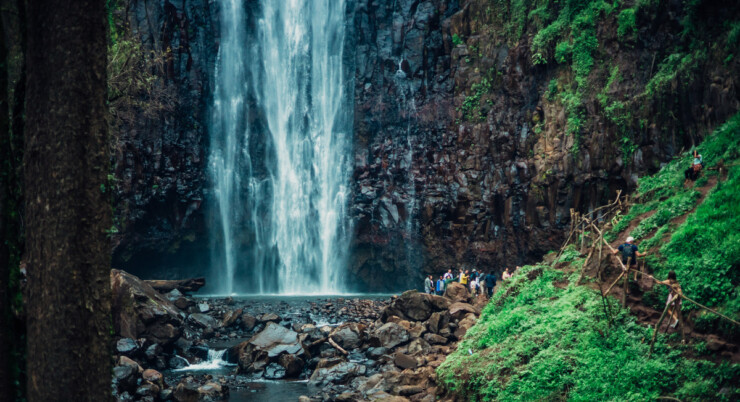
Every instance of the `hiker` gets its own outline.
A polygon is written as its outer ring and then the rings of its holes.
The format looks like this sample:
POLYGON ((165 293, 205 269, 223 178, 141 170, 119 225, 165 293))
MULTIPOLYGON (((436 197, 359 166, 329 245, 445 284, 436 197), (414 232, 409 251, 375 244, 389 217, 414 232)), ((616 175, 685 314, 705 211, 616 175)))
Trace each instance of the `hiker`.
POLYGON ((446 280, 453 279, 452 269, 450 269, 444 274, 443 279, 446 280))
POLYGON ((626 242, 619 246, 617 250, 614 250, 613 254, 621 253, 622 257, 622 262, 625 266, 627 270, 634 267, 636 270, 637 264, 636 257, 641 257, 646 255, 646 253, 642 253, 638 251, 638 246, 634 244, 633 245, 634 239, 631 235, 626 240, 626 242))
POLYGON ((470 284, 471 294, 474 296, 478 293, 479 289, 479 281, 480 275, 477 270, 478 269, 473 269, 473 271, 470 275, 470 284))
POLYGON ((432 275, 428 275, 425 280, 424 283, 424 292, 428 294, 432 294, 433 292, 434 287, 432 279, 432 275))
POLYGON ((442 295, 444 292, 446 285, 446 283, 443 276, 440 276, 436 283, 436 291, 437 295, 442 295))
POLYGON ((680 322, 683 328, 683 318, 681 314, 681 308, 682 300, 679 294, 682 294, 682 290, 680 284, 677 280, 675 272, 672 270, 669 271, 667 280, 663 281, 656 280, 657 283, 667 285, 671 288, 666 301, 666 305, 670 307, 668 312, 671 318, 675 320, 669 327, 674 328, 680 322))
POLYGON ((463 286, 467 286, 468 285, 469 277, 467 274, 468 273, 461 270, 459 278, 460 282, 463 286))
POLYGON ((512 276, 511 272, 510 274, 510 269, 507 267, 502 275, 502 280, 507 280, 511 278, 512 276))
POLYGON ((496 279, 497 279, 494 273, 493 272, 489 272, 485 277, 484 281, 487 291, 487 296, 490 298, 493 294, 493 290, 496 284, 496 279))
POLYGON ((695 149, 693 155, 694 158, 691 167, 685 170, 685 176, 686 180, 695 181, 700 173, 703 167, 703 159, 701 153, 700 155, 695 149))

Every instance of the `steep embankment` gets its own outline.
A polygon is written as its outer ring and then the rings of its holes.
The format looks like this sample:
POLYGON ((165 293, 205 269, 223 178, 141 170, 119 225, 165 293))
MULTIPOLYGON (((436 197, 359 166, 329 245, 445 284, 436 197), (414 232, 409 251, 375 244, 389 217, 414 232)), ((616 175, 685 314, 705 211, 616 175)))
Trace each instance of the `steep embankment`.
MULTIPOLYGON (((649 343, 654 331, 649 326, 662 309, 667 291, 663 286, 631 282, 629 306, 638 316, 619 306, 618 299, 610 296, 603 300, 598 289, 606 290, 617 269, 606 256, 599 262, 609 279, 602 281, 587 275, 587 285, 575 284, 583 268, 589 275, 599 271, 593 263, 584 267, 586 256, 569 247, 553 265, 546 263, 525 267, 493 297, 476 325, 470 329, 458 348, 437 371, 440 381, 454 399, 525 400, 546 399, 603 400, 642 400, 659 398, 731 400, 740 397, 738 353, 739 328, 687 302, 683 303, 683 315, 688 318, 688 344, 682 344, 678 332, 658 336, 654 353, 648 358, 649 343)), ((691 163, 689 156, 671 162, 655 175, 641 179, 635 203, 606 236, 612 240, 621 240, 628 235, 636 237, 642 249, 650 251, 646 266, 651 274, 664 280, 668 270, 674 269, 686 295, 737 320, 740 316, 740 247, 739 234, 740 176, 740 115, 736 115, 699 146, 707 167, 697 182, 684 184, 683 170, 691 163), (704 197, 696 188, 704 189, 704 197)))

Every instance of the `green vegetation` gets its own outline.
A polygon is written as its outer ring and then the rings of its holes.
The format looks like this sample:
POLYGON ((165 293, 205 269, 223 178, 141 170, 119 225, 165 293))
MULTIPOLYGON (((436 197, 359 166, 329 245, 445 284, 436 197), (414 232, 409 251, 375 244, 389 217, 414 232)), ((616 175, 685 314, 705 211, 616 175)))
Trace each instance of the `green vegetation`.
MULTIPOLYGON (((740 376, 740 365, 699 360, 690 356, 713 356, 705 342, 681 346, 678 334, 658 337, 653 355, 647 358, 652 328, 642 325, 612 297, 602 298, 597 290, 575 284, 584 260, 574 247, 569 247, 558 257, 557 264, 568 263, 562 270, 546 265, 526 266, 497 292, 483 311, 478 323, 470 329, 456 350, 437 371, 440 384, 458 397, 468 400, 651 400, 663 397, 685 400, 737 400, 740 396, 737 380, 740 376)), ((687 296, 737 319, 740 309, 740 167, 730 167, 725 179, 712 169, 721 161, 728 167, 740 161, 740 114, 736 114, 698 147, 706 165, 697 186, 718 182, 698 207, 699 189, 684 187, 683 171, 692 163, 688 153, 668 164, 657 175, 640 179, 636 203, 608 234, 610 242, 629 234, 644 241, 638 243, 642 250, 660 248, 648 258, 648 268, 659 278, 666 278, 668 270, 675 270, 687 296), (624 232, 637 218, 639 223, 628 233, 624 232), (684 223, 675 218, 689 214, 684 223)), ((731 337, 738 336, 737 329, 711 313, 700 312, 692 318, 696 329, 723 333, 731 337)), ((665 286, 657 286, 644 295, 644 301, 662 309, 666 294, 665 286)), ((695 308, 688 302, 683 304, 684 316, 695 308)))
POLYGON ((568 279, 572 284, 577 276, 543 266, 527 266, 500 290, 483 311, 479 322, 470 329, 458 348, 437 371, 439 381, 447 389, 466 400, 651 400, 663 396, 685 399, 724 399, 718 392, 723 387, 731 387, 733 394, 723 396, 725 401, 740 396, 732 381, 740 374, 740 365, 721 364, 680 358, 681 348, 672 347, 659 337, 653 357, 647 358, 649 346, 642 340, 650 338, 652 330, 638 324, 628 312, 619 308, 615 300, 608 300, 609 306, 605 305, 598 292, 583 286, 567 285, 563 290, 554 285, 568 279), (605 316, 606 308, 616 313, 611 322, 605 316))
POLYGON ((458 34, 453 34, 452 37, 452 42, 455 47, 464 43, 463 41, 458 34))
POLYGON ((490 92, 493 86, 494 76, 494 70, 490 70, 485 77, 483 77, 480 83, 476 83, 471 86, 471 94, 465 97, 459 110, 462 114, 463 119, 469 121, 477 119, 479 121, 484 121, 486 117, 486 113, 480 108, 480 104, 482 96, 487 93, 490 92))
POLYGON ((617 20, 618 24, 617 32, 619 40, 624 41, 635 35, 637 30, 636 25, 636 20, 635 9, 631 8, 628 8, 621 11, 618 16, 617 20))

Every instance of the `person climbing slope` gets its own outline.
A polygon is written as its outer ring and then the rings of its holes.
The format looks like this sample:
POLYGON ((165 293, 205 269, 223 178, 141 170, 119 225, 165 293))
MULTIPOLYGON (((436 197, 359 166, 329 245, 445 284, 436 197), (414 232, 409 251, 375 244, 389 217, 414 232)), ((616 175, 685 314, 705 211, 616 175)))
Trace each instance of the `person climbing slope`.
POLYGON ((670 317, 674 320, 672 324, 668 324, 671 328, 675 328, 677 324, 681 323, 681 331, 683 331, 683 318, 681 312, 682 299, 681 298, 682 290, 680 284, 677 280, 676 273, 673 270, 669 271, 667 280, 663 281, 656 280, 657 283, 661 284, 668 285, 671 289, 667 297, 666 304, 669 308, 668 313, 670 317))
POLYGON ((694 150, 693 155, 694 159, 693 159, 691 167, 684 171, 686 180, 695 181, 703 168, 703 159, 701 154, 694 150))
POLYGON ((626 241, 615 250, 614 249, 613 254, 621 253, 622 258, 622 262, 627 269, 636 268, 637 264, 637 257, 641 257, 646 255, 646 253, 642 253, 638 251, 638 246, 634 244, 634 238, 630 236, 626 240, 626 241))

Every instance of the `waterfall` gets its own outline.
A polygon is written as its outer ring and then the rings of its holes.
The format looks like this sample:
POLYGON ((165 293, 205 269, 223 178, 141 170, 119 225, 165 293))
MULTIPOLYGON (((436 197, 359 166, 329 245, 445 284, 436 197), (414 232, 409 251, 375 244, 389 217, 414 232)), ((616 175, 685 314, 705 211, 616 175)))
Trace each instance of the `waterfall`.
POLYGON ((348 111, 343 54, 345 43, 345 0, 260 0, 255 12, 254 31, 247 34, 244 27, 247 23, 242 2, 235 0, 222 0, 222 39, 217 68, 212 125, 212 176, 218 213, 214 214, 219 230, 213 234, 216 272, 215 279, 222 285, 217 289, 223 293, 243 291, 256 293, 311 294, 341 293, 345 291, 344 274, 350 232, 346 209, 348 200, 351 146, 351 119, 348 111))

